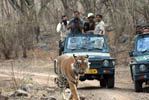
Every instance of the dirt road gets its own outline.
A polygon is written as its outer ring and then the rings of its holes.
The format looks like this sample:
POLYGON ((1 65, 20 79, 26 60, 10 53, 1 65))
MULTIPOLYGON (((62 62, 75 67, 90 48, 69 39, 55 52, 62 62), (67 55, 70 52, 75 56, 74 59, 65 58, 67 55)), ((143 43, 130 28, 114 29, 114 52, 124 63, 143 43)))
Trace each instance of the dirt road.
MULTIPOLYGON (((90 81, 80 82, 78 88, 80 95, 85 97, 85 100, 149 100, 149 88, 147 87, 146 86, 143 93, 138 93, 134 92, 133 83, 130 76, 129 67, 122 66, 118 66, 117 68, 116 66, 115 83, 115 87, 114 89, 110 89, 100 88, 99 82, 95 80, 94 81, 90 81)), ((55 89, 54 93, 50 94, 47 93, 47 95, 51 95, 55 97, 58 100, 62 100, 59 92, 54 83, 54 77, 56 77, 53 70, 52 66, 51 64, 49 72, 44 70, 43 72, 26 71, 20 72, 16 70, 14 72, 16 76, 15 77, 19 79, 20 77, 20 80, 23 76, 24 75, 32 76, 33 81, 38 84, 38 88, 40 85, 40 88, 44 87, 47 85, 48 85, 47 87, 55 88, 55 89)), ((11 75, 12 71, 11 70, 3 67, 0 71, 0 78, 1 82, 7 79, 11 79, 12 73, 11 75)), ((40 95, 46 92, 42 92, 46 89, 41 89, 40 95)), ((0 82, 0 86, 1 88, 1 84, 0 82)), ((26 100, 30 100, 32 99, 28 99, 26 100)))

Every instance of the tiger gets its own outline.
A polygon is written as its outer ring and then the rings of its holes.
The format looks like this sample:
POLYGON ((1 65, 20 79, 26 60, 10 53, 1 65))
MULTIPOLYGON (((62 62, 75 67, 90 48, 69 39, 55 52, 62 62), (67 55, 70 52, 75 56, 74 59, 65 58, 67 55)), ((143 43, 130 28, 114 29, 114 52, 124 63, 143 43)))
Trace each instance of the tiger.
POLYGON ((74 56, 76 55, 71 56, 61 55, 63 56, 59 56, 57 60, 57 72, 58 76, 57 78, 57 82, 56 82, 61 89, 61 91, 63 95, 63 99, 66 100, 80 100, 80 99, 77 89, 78 84, 80 75, 84 75, 84 74, 89 68, 88 55, 87 57, 79 56, 74 56), (67 86, 69 86, 71 94, 68 99, 66 97, 64 93, 64 90, 65 92, 67 86))

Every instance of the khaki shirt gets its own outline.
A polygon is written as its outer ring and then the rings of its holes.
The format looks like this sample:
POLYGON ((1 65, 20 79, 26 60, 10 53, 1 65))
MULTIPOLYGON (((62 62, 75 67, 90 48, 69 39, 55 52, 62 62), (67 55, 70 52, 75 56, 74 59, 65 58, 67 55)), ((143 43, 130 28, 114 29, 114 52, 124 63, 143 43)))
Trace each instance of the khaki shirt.
POLYGON ((105 34, 105 25, 103 21, 100 21, 96 26, 94 33, 95 34, 97 35, 98 34, 101 32, 103 34, 105 34))

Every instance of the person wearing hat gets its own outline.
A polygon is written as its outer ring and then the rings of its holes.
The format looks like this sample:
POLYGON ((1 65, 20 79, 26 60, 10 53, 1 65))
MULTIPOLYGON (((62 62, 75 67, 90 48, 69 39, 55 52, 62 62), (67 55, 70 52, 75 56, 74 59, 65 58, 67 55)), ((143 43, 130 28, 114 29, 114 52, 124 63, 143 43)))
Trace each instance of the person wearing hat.
POLYGON ((88 13, 88 17, 86 18, 88 18, 88 22, 85 22, 84 27, 84 32, 87 33, 93 33, 95 28, 94 14, 92 13, 88 13))

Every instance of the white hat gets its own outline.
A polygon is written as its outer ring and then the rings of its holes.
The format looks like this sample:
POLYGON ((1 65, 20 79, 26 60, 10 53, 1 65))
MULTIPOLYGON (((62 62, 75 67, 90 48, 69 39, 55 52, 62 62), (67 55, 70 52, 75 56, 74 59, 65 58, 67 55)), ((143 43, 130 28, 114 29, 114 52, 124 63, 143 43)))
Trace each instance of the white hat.
POLYGON ((94 14, 92 13, 88 13, 88 19, 90 17, 94 17, 94 14))

